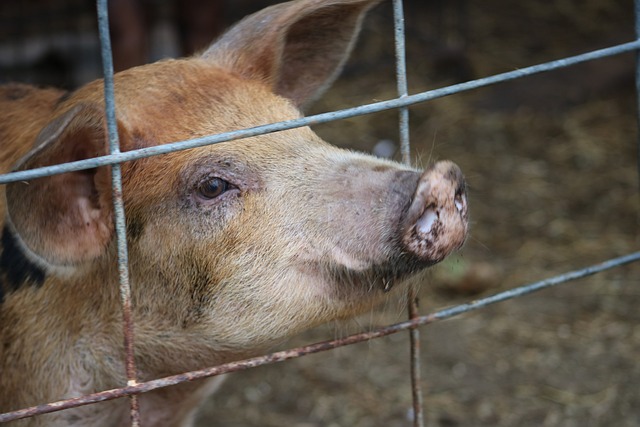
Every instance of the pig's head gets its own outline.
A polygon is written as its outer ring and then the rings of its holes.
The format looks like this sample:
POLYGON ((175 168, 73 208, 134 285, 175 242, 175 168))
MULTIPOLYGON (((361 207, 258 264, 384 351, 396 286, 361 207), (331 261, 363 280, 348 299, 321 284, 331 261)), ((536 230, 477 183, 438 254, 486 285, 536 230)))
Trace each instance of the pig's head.
MULTIPOLYGON (((353 316, 369 308, 390 290, 413 275, 438 262, 463 244, 467 230, 467 208, 463 175, 452 162, 439 162, 423 171, 328 145, 306 127, 125 163, 122 168, 137 335, 139 348, 174 339, 188 346, 197 341, 214 352, 236 354, 260 348, 297 331, 329 320, 353 316)), ((243 20, 201 55, 183 60, 164 61, 116 74, 116 99, 119 133, 123 151, 300 117, 300 109, 329 85, 351 48, 363 14, 376 0, 303 0, 274 6, 243 20)), ((96 291, 96 300, 117 293, 109 167, 10 184, 7 193, 11 229, 25 252, 49 277, 66 275, 96 291)), ((17 165, 19 170, 106 154, 101 82, 95 82, 76 91, 56 108, 55 119, 41 131, 34 149, 17 165)))

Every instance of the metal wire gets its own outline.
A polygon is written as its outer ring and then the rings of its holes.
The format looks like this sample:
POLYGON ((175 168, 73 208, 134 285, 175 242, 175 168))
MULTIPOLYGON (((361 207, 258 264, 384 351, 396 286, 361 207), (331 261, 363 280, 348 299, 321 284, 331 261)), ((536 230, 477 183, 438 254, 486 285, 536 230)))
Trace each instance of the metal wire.
MULTIPOLYGON (((406 98, 408 94, 406 63, 405 32, 404 19, 403 0, 393 0, 394 20, 395 49, 396 61, 396 72, 398 99, 406 98)), ((400 139, 402 162, 407 165, 411 165, 410 152, 409 124, 409 115, 408 106, 399 107, 399 121, 400 139)))
POLYGON ((615 258, 577 270, 572 271, 543 280, 521 286, 467 303, 458 305, 402 322, 335 340, 326 341, 227 364, 140 383, 132 386, 109 390, 88 395, 18 410, 0 415, 0 423, 104 401, 147 392, 185 382, 253 368, 259 366, 276 363, 296 358, 374 339, 443 320, 481 309, 493 304, 516 298, 564 283, 586 277, 631 263, 640 261, 640 251, 620 257, 615 258))
MULTIPOLYGON (((112 184, 112 197, 113 201, 117 251, 117 261, 120 289, 120 294, 123 317, 123 328, 127 385, 132 386, 137 385, 134 349, 134 325, 131 302, 131 291, 128 267, 128 251, 126 233, 126 224, 122 188, 121 164, 117 163, 111 166, 112 184)), ((110 154, 120 154, 120 149, 115 106, 113 61, 109 31, 108 9, 107 0, 97 0, 97 15, 103 67, 105 107, 110 154)), ((130 399, 131 427, 138 427, 140 423, 140 416, 137 395, 132 395, 130 399)))
POLYGON ((640 39, 630 42, 524 68, 421 93, 332 112, 324 113, 287 121, 263 125, 250 128, 156 146, 67 163, 0 175, 0 184, 31 179, 68 172, 94 168, 193 148, 306 126, 310 126, 412 105, 470 90, 524 77, 622 53, 633 51, 640 48, 640 39))
MULTIPOLYGON (((419 329, 413 328, 409 330, 410 344, 410 374, 412 390, 413 412, 413 427, 424 427, 423 394, 421 380, 420 333, 419 329)), ((405 30, 403 4, 403 0, 393 0, 396 67, 397 90, 399 99, 405 98, 408 94, 406 63, 405 30)), ((411 166, 410 149, 409 116, 408 107, 400 107, 398 111, 399 115, 399 131, 402 161, 406 166, 411 166)), ((407 310, 409 319, 415 319, 419 314, 417 289, 410 286, 407 292, 407 310)))

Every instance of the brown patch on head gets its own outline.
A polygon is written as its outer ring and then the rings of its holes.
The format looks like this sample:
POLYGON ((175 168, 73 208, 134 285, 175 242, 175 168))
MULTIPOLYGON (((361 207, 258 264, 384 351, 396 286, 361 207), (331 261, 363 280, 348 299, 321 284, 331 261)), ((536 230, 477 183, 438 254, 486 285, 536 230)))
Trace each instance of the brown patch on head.
POLYGON ((65 102, 69 99, 70 99, 73 93, 73 92, 70 91, 66 91, 60 96, 56 102, 56 107, 59 106, 65 102))
POLYGON ((215 293, 219 281, 208 267, 200 262, 196 253, 187 262, 187 286, 190 302, 186 308, 182 326, 187 327, 192 324, 198 323, 207 313, 207 309, 215 293))
POLYGON ((126 218, 127 220, 127 235, 132 242, 137 241, 143 233, 145 226, 144 221, 138 218, 132 218, 132 214, 126 218))
POLYGON ((384 172, 388 171, 392 169, 390 166, 384 165, 377 165, 372 168, 372 170, 375 172, 384 172))
POLYGON ((35 88, 31 86, 23 84, 12 83, 7 85, 3 86, 0 91, 0 97, 2 101, 16 101, 21 99, 27 96, 35 90, 35 88))

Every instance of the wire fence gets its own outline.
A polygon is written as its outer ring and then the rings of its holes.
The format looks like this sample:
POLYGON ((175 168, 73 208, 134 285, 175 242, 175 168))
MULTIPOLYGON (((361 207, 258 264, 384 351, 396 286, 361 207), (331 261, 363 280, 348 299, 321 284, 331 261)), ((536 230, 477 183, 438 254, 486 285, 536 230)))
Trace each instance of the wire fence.
MULTIPOLYGON (((116 122, 116 106, 114 102, 114 76, 106 0, 97 0, 97 12, 103 64, 106 116, 110 154, 89 159, 0 175, 0 184, 4 184, 108 165, 112 165, 112 186, 118 254, 118 267, 125 343, 127 386, 0 414, 0 423, 124 397, 131 398, 131 426, 140 426, 140 414, 136 396, 149 391, 182 383, 283 361, 373 339, 408 330, 411 334, 411 373, 413 390, 414 426, 424 426, 422 391, 420 387, 420 360, 418 327, 484 308, 492 304, 520 297, 537 291, 635 262, 640 261, 640 252, 636 252, 505 291, 480 299, 424 315, 419 315, 415 295, 410 294, 408 298, 409 320, 337 339, 304 346, 204 369, 143 382, 137 382, 135 365, 134 322, 132 316, 125 220, 122 192, 121 163, 143 158, 300 127, 314 125, 398 108, 402 161, 410 165, 409 121, 408 106, 490 85, 627 52, 640 50, 640 0, 634 2, 636 21, 636 40, 622 44, 434 90, 408 95, 405 59, 405 32, 402 0, 393 0, 396 49, 397 98, 351 108, 235 131, 124 152, 120 152, 116 122)), ((636 86, 640 113, 640 61, 636 63, 636 86)))

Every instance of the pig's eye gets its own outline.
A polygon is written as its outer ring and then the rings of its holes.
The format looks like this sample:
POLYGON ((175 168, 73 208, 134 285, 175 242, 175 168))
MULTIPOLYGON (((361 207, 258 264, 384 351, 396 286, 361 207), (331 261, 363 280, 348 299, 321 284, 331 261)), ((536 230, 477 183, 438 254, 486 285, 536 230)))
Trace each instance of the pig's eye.
POLYGON ((218 197, 231 188, 231 185, 226 181, 220 178, 214 177, 200 183, 197 188, 197 191, 200 196, 205 199, 213 199, 218 197))

